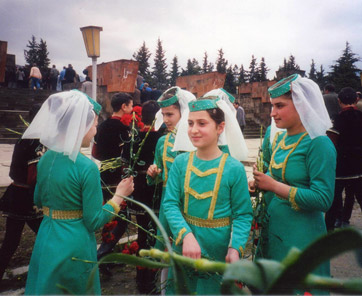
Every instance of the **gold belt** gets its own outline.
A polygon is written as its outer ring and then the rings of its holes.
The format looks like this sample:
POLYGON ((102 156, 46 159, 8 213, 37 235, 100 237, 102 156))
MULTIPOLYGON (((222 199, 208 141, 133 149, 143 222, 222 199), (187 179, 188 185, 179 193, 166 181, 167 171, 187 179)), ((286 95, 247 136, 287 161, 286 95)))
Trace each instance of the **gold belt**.
POLYGON ((230 221, 231 221, 230 217, 221 218, 213 219, 204 219, 184 214, 184 217, 187 223, 194 225, 199 227, 212 228, 224 227, 230 225, 230 221))
POLYGON ((62 220, 67 219, 78 219, 83 217, 83 215, 82 210, 52 210, 51 214, 50 216, 50 211, 49 207, 45 207, 45 206, 41 209, 43 209, 43 214, 53 219, 58 219, 62 220))

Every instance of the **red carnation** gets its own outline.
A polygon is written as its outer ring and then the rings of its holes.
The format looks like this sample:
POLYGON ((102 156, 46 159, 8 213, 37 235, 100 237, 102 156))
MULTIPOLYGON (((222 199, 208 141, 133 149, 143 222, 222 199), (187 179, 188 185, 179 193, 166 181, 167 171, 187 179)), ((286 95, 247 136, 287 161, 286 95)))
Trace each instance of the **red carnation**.
POLYGON ((142 111, 142 107, 140 106, 136 106, 134 107, 133 108, 133 112, 134 112, 139 116, 141 116, 142 111))
POLYGON ((137 241, 135 241, 131 243, 129 247, 130 252, 132 253, 130 254, 135 254, 138 250, 139 249, 139 245, 138 245, 137 241))

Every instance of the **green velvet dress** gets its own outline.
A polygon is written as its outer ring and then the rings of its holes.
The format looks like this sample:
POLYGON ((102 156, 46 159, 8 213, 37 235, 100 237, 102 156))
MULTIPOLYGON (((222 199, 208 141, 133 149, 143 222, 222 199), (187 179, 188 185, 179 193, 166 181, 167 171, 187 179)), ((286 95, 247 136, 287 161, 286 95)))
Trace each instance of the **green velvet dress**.
MULTIPOLYGON (((165 213, 175 240, 173 247, 176 252, 182 253, 182 242, 186 234, 192 231, 201 248, 202 256, 209 259, 225 262, 225 258, 229 247, 236 249, 241 258, 249 235, 252 219, 252 210, 246 175, 244 167, 241 163, 224 153, 220 157, 208 161, 199 159, 194 152, 182 154, 176 157, 169 176, 164 204, 165 213)), ((202 295, 209 294, 220 294, 221 275, 215 274, 198 273, 188 269, 187 274, 188 285, 192 292, 202 295)), ((167 293, 172 295, 175 291, 172 282, 172 272, 170 272, 167 293)))
MULTIPOLYGON (((315 240, 326 233, 326 228, 324 220, 324 214, 332 204, 334 193, 336 158, 336 152, 332 142, 325 136, 320 136, 312 140, 307 133, 289 136, 284 132, 277 135, 276 141, 272 146, 273 151, 268 172, 275 180, 293 186, 290 190, 288 200, 280 198, 275 194, 269 202, 267 210, 269 216, 267 258, 281 261, 293 246, 302 250, 315 240)), ((329 261, 314 270, 317 275, 329 276, 329 261)))
POLYGON ((85 289, 91 272, 96 264, 73 260, 72 257, 97 262, 95 231, 112 219, 112 214, 102 209, 118 212, 116 204, 112 206, 112 202, 102 206, 102 196, 99 171, 95 163, 79 152, 75 163, 62 154, 49 150, 44 154, 38 165, 38 174, 35 195, 35 203, 39 208, 43 208, 44 216, 36 240, 30 263, 25 293, 29 295, 58 294, 65 294, 64 290, 60 289, 57 285, 63 286, 72 294, 101 294, 99 274, 97 270, 90 290, 85 289))
MULTIPOLYGON (((163 136, 158 140, 155 151, 155 155, 154 162, 161 171, 161 176, 163 183, 162 194, 161 198, 159 215, 159 219, 169 236, 172 235, 166 219, 164 214, 163 203, 164 198, 170 170, 175 158, 179 153, 172 151, 175 139, 175 135, 172 133, 168 133, 167 135, 163 136)), ((155 246, 157 248, 164 251, 165 246, 161 242, 157 240, 155 246)), ((158 229, 157 234, 160 238, 161 236, 160 231, 158 229)), ((154 181, 148 178, 149 181, 154 181)))

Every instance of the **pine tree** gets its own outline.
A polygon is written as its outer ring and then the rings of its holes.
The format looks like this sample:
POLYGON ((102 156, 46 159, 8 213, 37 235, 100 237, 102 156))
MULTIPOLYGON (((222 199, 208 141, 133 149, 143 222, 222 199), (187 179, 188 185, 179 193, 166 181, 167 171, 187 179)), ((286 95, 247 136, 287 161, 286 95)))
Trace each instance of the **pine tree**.
POLYGON ((309 79, 313 80, 313 81, 317 82, 317 75, 315 65, 314 59, 312 59, 311 67, 308 75, 309 79))
POLYGON ((342 56, 337 60, 335 64, 331 66, 332 71, 329 74, 329 78, 330 82, 334 84, 336 88, 336 90, 340 90, 341 88, 349 86, 355 89, 359 88, 361 86, 361 82, 358 74, 361 70, 356 67, 355 63, 361 60, 356 54, 352 52, 351 48, 348 42, 346 42, 346 46, 342 53, 342 56))
POLYGON ((165 51, 163 49, 161 40, 158 38, 155 57, 154 59, 154 63, 152 77, 153 75, 154 82, 157 88, 163 90, 167 87, 167 77, 168 75, 166 71, 167 67, 165 55, 165 51))
POLYGON ((40 69, 42 72, 47 70, 49 66, 50 62, 50 59, 48 58, 49 52, 48 53, 47 46, 46 41, 45 41, 42 39, 41 38, 38 48, 38 57, 37 55, 38 60, 37 64, 40 69))
POLYGON ((326 84, 327 84, 327 80, 325 75, 325 71, 324 70, 323 65, 320 66, 320 71, 317 71, 316 74, 316 83, 319 85, 320 89, 323 89, 326 84))
POLYGON ((233 77, 234 84, 235 86, 238 85, 239 71, 239 67, 235 64, 233 68, 232 67, 233 77))
POLYGON ((213 71, 214 65, 210 62, 208 60, 208 55, 206 51, 205 51, 203 59, 203 62, 202 73, 208 73, 213 71))
POLYGON ((169 77, 170 75, 170 80, 169 84, 172 86, 175 86, 176 84, 176 80, 179 75, 179 70, 178 59, 176 55, 175 55, 172 61, 171 67, 171 71, 169 77))
POLYGON ((249 73, 248 71, 249 77, 249 82, 251 83, 257 81, 258 81, 258 72, 256 59, 253 54, 252 57, 252 59, 249 66, 249 73))
POLYGON ((31 41, 29 40, 27 45, 25 46, 30 49, 28 50, 24 50, 24 57, 28 65, 29 64, 31 66, 38 63, 38 48, 39 46, 34 35, 32 35, 32 37, 31 41))
POLYGON ((218 56, 216 62, 216 68, 217 72, 222 73, 226 73, 228 61, 224 58, 224 54, 222 48, 219 50, 218 51, 218 56))
POLYGON ((241 65, 238 77, 238 84, 247 83, 248 79, 247 78, 247 74, 244 69, 243 65, 241 65))
POLYGON ((289 59, 286 66, 287 68, 287 70, 300 70, 299 64, 298 66, 295 61, 295 57, 292 55, 290 55, 289 59))
POLYGON ((235 93, 236 91, 236 87, 235 87, 233 71, 231 64, 227 69, 226 72, 226 76, 224 85, 224 89, 228 91, 230 93, 235 93))
POLYGON ((146 47, 145 40, 142 45, 137 52, 134 53, 133 56, 134 59, 139 62, 139 71, 140 75, 144 77, 147 81, 150 76, 149 67, 150 65, 148 61, 151 56, 150 50, 146 47))
POLYGON ((258 69, 258 81, 265 81, 269 80, 267 78, 267 74, 269 71, 270 70, 266 65, 264 57, 262 57, 261 60, 260 65, 258 69))
POLYGON ((192 75, 200 74, 202 70, 201 69, 198 62, 194 57, 192 60, 190 59, 187 60, 187 64, 186 69, 182 69, 182 71, 181 76, 192 75))

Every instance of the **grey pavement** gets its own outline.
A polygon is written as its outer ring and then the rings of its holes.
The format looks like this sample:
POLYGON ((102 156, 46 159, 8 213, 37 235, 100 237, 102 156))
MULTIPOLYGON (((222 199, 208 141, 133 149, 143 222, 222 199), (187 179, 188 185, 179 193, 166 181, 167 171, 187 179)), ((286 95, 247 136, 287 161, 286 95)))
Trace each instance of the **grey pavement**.
MULTIPOLYGON (((12 181, 9 176, 9 172, 10 166, 13 150, 14 144, 0 144, 0 187, 7 187, 12 181)), ((247 172, 248 178, 252 173, 252 164, 255 163, 257 157, 258 151, 260 144, 260 139, 246 139, 246 143, 249 151, 249 155, 248 160, 244 162, 245 168, 247 172)), ((86 155, 91 158, 90 153, 91 150, 89 149, 82 149, 82 153, 86 155)))

